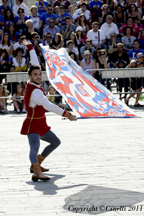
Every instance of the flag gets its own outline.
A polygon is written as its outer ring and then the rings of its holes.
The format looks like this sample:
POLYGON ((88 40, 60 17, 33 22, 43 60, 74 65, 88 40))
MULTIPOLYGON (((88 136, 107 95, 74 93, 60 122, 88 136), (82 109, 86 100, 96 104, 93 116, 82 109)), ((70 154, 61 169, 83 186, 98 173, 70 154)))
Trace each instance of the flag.
POLYGON ((73 61, 68 54, 64 48, 57 50, 49 49, 49 47, 41 45, 41 47, 46 63, 47 70, 46 70, 48 78, 50 82, 53 86, 62 96, 72 109, 76 111, 77 115, 81 118, 90 117, 137 117, 130 108, 123 103, 119 100, 106 88, 102 84, 92 77, 89 73, 84 70, 73 61))

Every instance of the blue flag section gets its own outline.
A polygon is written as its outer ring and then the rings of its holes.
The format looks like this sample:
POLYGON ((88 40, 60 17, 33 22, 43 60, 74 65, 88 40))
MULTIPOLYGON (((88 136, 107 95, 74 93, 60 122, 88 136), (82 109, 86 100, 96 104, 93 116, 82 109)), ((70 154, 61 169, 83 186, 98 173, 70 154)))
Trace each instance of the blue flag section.
POLYGON ((46 62, 47 70, 47 75, 50 82, 54 87, 63 97, 72 109, 76 111, 77 115, 82 118, 89 117, 137 117, 131 109, 114 96, 111 92, 95 79, 91 75, 85 71, 72 60, 64 48, 57 50, 49 49, 49 47, 40 45, 46 62))

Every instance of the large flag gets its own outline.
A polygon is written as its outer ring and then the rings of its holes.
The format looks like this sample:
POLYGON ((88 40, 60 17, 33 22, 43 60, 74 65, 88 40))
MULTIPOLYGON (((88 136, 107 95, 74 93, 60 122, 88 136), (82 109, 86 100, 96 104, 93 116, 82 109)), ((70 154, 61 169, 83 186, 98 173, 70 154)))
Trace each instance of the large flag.
POLYGON ((41 46, 42 50, 46 62, 47 68, 47 75, 50 82, 54 87, 63 97, 72 109, 75 110, 79 117, 83 118, 84 117, 136 117, 132 110, 114 96, 111 92, 95 79, 87 72, 84 70, 73 61, 67 53, 65 49, 63 48, 56 50, 51 49, 47 46, 41 46))

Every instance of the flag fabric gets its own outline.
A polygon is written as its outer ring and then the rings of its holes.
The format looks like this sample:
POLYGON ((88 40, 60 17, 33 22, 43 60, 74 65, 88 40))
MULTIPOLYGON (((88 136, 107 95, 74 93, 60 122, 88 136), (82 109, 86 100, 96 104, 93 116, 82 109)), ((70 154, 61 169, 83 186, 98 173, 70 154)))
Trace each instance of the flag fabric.
POLYGON ((84 70, 73 61, 68 54, 64 48, 57 50, 49 49, 49 47, 41 45, 41 48, 46 62, 47 74, 48 78, 50 82, 53 86, 62 96, 72 109, 76 111, 78 117, 82 118, 89 117, 137 117, 130 108, 123 103, 118 99, 106 88, 102 84, 92 77, 89 73, 84 70))

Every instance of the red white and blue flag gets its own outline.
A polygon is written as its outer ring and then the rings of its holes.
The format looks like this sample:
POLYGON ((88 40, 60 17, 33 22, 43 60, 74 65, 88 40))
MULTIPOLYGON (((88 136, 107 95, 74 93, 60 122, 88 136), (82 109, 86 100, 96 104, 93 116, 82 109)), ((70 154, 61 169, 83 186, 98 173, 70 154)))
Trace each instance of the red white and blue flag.
POLYGON ((76 111, 77 115, 81 118, 90 117, 137 117, 130 108, 123 103, 118 99, 106 88, 89 74, 89 73, 84 70, 73 61, 67 53, 64 48, 57 50, 49 49, 49 47, 40 45, 46 62, 47 68, 47 75, 50 82, 53 86, 62 96, 72 109, 76 111))

